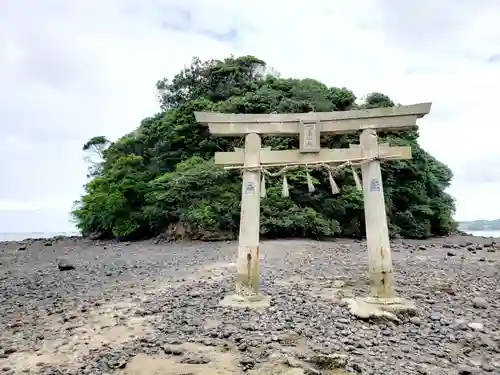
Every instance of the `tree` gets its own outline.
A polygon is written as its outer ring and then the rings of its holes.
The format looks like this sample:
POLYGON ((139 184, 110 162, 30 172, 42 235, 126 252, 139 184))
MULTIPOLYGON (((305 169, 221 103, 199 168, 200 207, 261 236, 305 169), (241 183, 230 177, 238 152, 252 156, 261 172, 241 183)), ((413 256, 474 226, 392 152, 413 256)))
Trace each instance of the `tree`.
MULTIPOLYGON (((177 232, 191 238, 204 239, 233 238, 238 234, 241 184, 241 175, 237 172, 224 170, 212 164, 215 151, 230 151, 243 145, 243 138, 216 138, 194 120, 194 111, 210 111, 248 113, 330 111, 393 106, 394 102, 382 93, 371 93, 358 106, 354 93, 346 88, 329 87, 317 80, 282 78, 273 70, 267 69, 265 62, 252 56, 203 61, 195 57, 191 66, 183 70, 171 80, 164 79, 157 82, 158 97, 162 111, 143 120, 137 130, 112 143, 101 137, 93 137, 83 148, 97 151, 103 160, 85 188, 85 194, 72 210, 77 224, 82 233, 100 232, 106 235, 135 238, 177 232)), ((417 129, 388 135, 381 134, 381 141, 413 147, 413 161, 388 161, 381 166, 391 235, 420 238, 449 233, 457 228, 453 219, 454 199, 445 192, 453 177, 450 169, 419 147, 417 129)), ((290 198, 281 197, 281 179, 267 180, 267 197, 262 200, 261 221, 261 235, 269 237, 298 236, 316 237, 335 236, 361 237, 364 233, 363 195, 355 189, 352 174, 342 170, 335 178, 342 192, 336 197, 331 195, 326 172, 318 171, 312 174, 316 187, 315 193, 308 193, 305 173, 299 169, 289 175, 290 198)), ((298 138, 265 136, 262 144, 277 149, 298 148, 298 138)), ((322 147, 344 147, 359 141, 356 135, 322 136, 322 147)))
POLYGON ((94 136, 85 143, 82 148, 83 151, 88 152, 84 159, 89 164, 89 168, 88 177, 91 178, 97 176, 101 173, 101 164, 104 158, 104 153, 107 147, 110 143, 105 136, 94 136))
POLYGON ((105 136, 94 136, 85 143, 82 147, 83 151, 91 151, 98 155, 101 159, 104 157, 104 151, 109 144, 109 142, 105 136))

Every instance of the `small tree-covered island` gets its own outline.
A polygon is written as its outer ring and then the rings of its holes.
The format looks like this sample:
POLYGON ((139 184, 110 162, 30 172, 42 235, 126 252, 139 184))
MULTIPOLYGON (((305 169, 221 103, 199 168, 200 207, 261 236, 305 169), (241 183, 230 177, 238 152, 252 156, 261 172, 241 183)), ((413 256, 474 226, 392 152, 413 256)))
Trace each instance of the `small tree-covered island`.
MULTIPOLYGON (((144 119, 136 130, 111 143, 103 136, 94 136, 82 148, 100 159, 92 162, 84 194, 75 204, 72 213, 78 228, 83 234, 98 233, 103 237, 137 239, 161 235, 174 239, 181 238, 203 240, 233 239, 237 237, 240 223, 241 171, 224 169, 214 164, 214 153, 220 151, 231 151, 244 145, 244 138, 223 138, 211 135, 208 128, 196 122, 194 111, 255 114, 319 112, 397 106, 387 95, 372 92, 360 104, 354 94, 346 88, 329 87, 317 80, 282 78, 276 73, 268 73, 265 62, 253 56, 217 60, 203 61, 197 58, 171 80, 163 79, 156 83, 161 112, 144 119)), ((282 197, 282 179, 267 178, 266 195, 261 202, 260 232, 262 237, 272 238, 285 237, 363 237, 365 233, 363 194, 357 189, 353 174, 348 170, 341 170, 334 176, 341 193, 333 195, 327 173, 321 170, 311 171, 309 183, 314 183, 314 192, 309 192, 307 172, 299 168, 287 174, 289 196, 282 197)), ((418 143, 418 128, 396 133, 379 133, 379 141, 395 146, 412 146, 412 160, 391 160, 382 162, 382 174, 390 234, 394 237, 423 238, 446 235, 457 230, 457 224, 453 219, 454 199, 444 190, 450 185, 453 175, 450 169, 420 147, 418 143)), ((298 137, 262 136, 262 146, 275 150, 298 149, 298 137)), ((350 144, 359 142, 358 134, 321 136, 322 147, 348 148, 350 144)))

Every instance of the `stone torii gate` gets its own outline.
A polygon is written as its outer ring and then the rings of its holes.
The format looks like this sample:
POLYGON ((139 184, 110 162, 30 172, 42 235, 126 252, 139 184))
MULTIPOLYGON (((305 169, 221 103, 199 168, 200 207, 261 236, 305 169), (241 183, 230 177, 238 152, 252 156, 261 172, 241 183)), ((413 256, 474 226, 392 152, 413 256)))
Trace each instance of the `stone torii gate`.
POLYGON ((261 168, 277 166, 307 165, 318 163, 338 165, 347 162, 364 161, 361 167, 371 292, 366 302, 386 305, 403 303, 396 296, 389 238, 380 164, 380 159, 411 159, 411 147, 391 147, 386 144, 378 144, 376 131, 381 130, 385 132, 408 129, 416 125, 417 120, 430 112, 431 103, 422 103, 412 105, 384 108, 331 112, 316 112, 296 114, 230 114, 207 112, 195 112, 196 120, 203 125, 208 125, 211 134, 229 137, 245 136, 245 149, 237 149, 233 152, 216 152, 215 163, 219 165, 231 166, 243 169, 243 178, 238 255, 236 266, 236 293, 225 298, 220 304, 240 306, 265 305, 269 303, 268 298, 260 294, 259 287, 260 272, 259 268, 260 190, 261 168), (349 148, 331 149, 320 148, 320 134, 343 134, 360 132, 360 145, 353 145, 349 148), (285 150, 275 151, 261 147, 261 135, 284 136, 300 136, 300 146, 299 150, 285 150))

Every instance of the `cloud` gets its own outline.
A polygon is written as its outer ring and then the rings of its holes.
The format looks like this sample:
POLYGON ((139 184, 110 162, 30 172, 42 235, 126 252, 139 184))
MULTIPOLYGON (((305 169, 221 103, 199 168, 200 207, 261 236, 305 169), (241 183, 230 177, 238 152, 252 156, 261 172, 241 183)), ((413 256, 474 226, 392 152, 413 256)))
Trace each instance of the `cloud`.
POLYGON ((499 216, 500 205, 495 198, 493 186, 500 181, 500 172, 495 161, 497 137, 496 112, 496 94, 500 78, 495 56, 500 52, 500 29, 494 27, 500 14, 500 2, 484 0, 471 1, 457 0, 406 2, 391 0, 359 0, 355 2, 316 0, 291 4, 282 0, 244 2, 240 0, 185 1, 161 0, 104 0, 100 2, 77 0, 3 0, 0 15, 0 135, 3 140, 0 197, 0 229, 17 206, 23 220, 17 220, 14 229, 25 231, 23 222, 31 222, 30 230, 42 231, 48 228, 70 228, 66 214, 80 194, 87 175, 80 146, 90 137, 101 134, 113 139, 134 129, 143 118, 159 110, 154 94, 154 84, 160 78, 173 76, 196 55, 203 59, 251 53, 263 59, 285 76, 316 78, 330 85, 349 87, 360 97, 372 91, 383 91, 400 103, 433 102, 432 113, 421 121, 421 144, 455 171, 456 178, 452 191, 457 198, 458 219, 499 216), (35 215, 25 207, 38 207, 35 215))

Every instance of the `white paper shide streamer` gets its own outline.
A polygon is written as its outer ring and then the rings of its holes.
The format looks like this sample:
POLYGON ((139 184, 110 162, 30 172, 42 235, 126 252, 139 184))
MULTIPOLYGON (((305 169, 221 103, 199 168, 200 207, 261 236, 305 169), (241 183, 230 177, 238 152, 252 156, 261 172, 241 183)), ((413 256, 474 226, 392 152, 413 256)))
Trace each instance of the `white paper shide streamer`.
POLYGON ((287 179, 285 175, 283 175, 282 190, 282 196, 285 197, 289 197, 289 189, 287 179))
POLYGON ((339 190, 338 186, 335 181, 332 173, 329 169, 328 171, 328 177, 331 188, 332 194, 335 195, 340 193, 340 188, 339 190))
POLYGON ((307 180, 308 190, 310 193, 314 192, 315 190, 314 184, 313 184, 311 176, 308 170, 306 170, 306 176, 307 180))
POLYGON ((265 198, 266 196, 266 181, 265 174, 266 173, 262 172, 261 185, 260 190, 260 194, 261 198, 265 198))
POLYGON ((358 175, 353 166, 351 166, 351 169, 353 177, 355 182, 356 188, 358 191, 362 191, 362 187, 360 179, 358 175))

